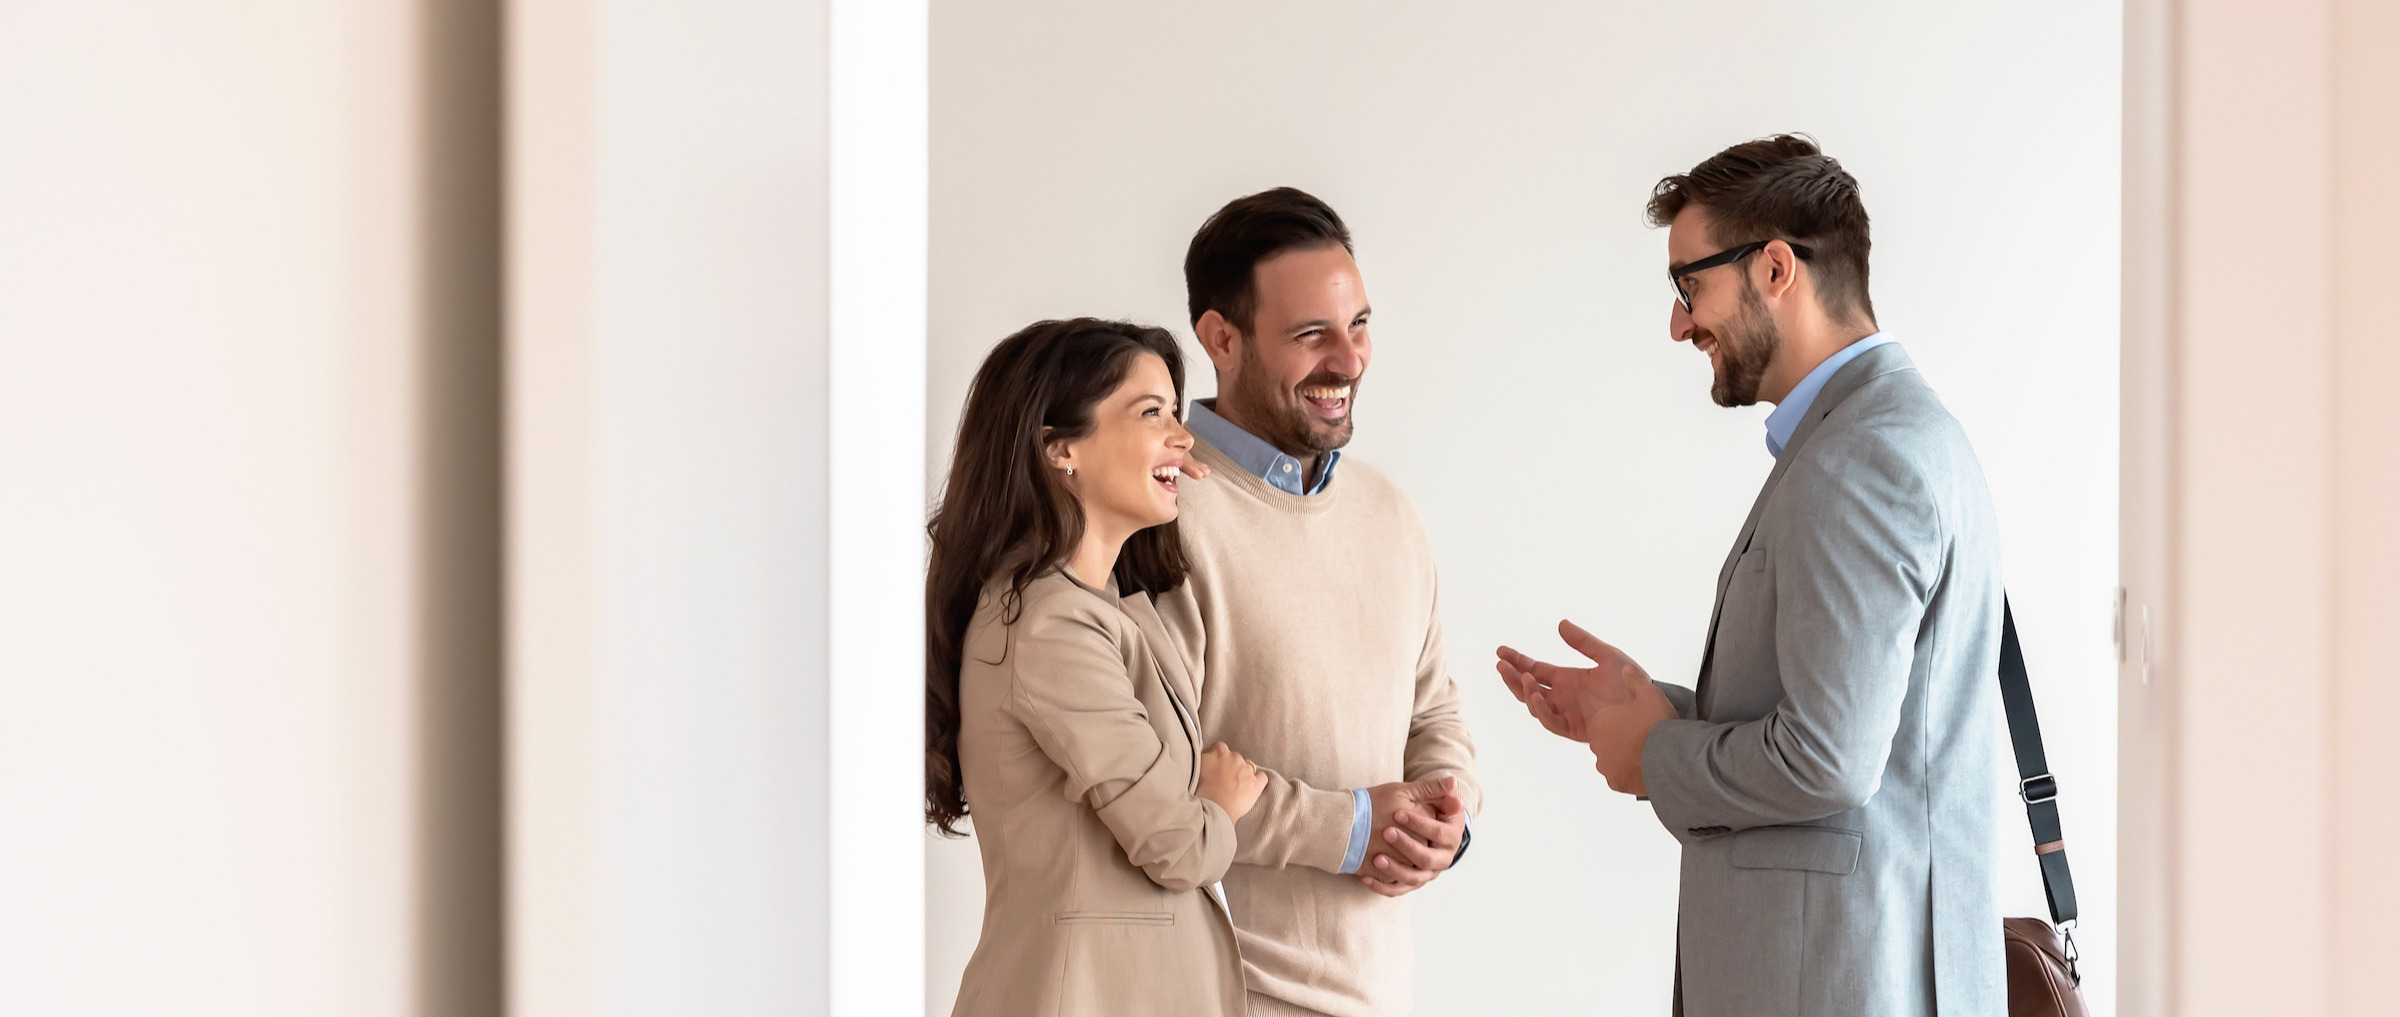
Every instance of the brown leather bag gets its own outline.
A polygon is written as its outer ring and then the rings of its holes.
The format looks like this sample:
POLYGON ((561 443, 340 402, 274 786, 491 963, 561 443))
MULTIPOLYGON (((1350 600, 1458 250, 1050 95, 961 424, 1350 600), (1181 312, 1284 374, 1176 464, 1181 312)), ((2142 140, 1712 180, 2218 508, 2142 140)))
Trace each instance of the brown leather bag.
POLYGON ((2077 906, 2056 804, 2057 783, 2048 769, 2027 673, 2011 613, 2004 598, 2003 634, 1999 674, 2003 702, 2020 777, 2019 793, 2026 806, 2053 924, 2037 918, 2003 919, 2009 1017, 2089 1017, 2080 992, 2080 976, 2072 933, 2077 921, 2077 906))
POLYGON ((2006 918, 2003 923, 2007 968, 2007 987, 2010 1017, 2089 1017, 2081 996, 2074 961, 2051 926, 2037 918, 2006 918))

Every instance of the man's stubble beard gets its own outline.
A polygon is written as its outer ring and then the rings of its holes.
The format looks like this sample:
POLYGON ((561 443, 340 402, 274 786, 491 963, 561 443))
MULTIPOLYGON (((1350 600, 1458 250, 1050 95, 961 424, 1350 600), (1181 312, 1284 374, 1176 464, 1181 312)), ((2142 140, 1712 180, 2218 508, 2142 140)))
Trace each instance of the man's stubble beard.
POLYGON ((1720 366, 1712 380, 1711 397, 1719 406, 1728 408, 1755 405, 1765 370, 1780 345, 1779 330, 1749 280, 1744 278, 1740 314, 1715 335, 1720 366))
POLYGON ((1360 379, 1325 375, 1312 375, 1289 392, 1274 390, 1266 372, 1253 355, 1250 338, 1243 337, 1241 351, 1242 369, 1232 393, 1252 426, 1262 429, 1256 436, 1294 458, 1313 456, 1345 447, 1351 438, 1360 379), (1320 385, 1350 385, 1351 392, 1343 419, 1326 434, 1318 431, 1312 411, 1298 395, 1296 389, 1320 385))

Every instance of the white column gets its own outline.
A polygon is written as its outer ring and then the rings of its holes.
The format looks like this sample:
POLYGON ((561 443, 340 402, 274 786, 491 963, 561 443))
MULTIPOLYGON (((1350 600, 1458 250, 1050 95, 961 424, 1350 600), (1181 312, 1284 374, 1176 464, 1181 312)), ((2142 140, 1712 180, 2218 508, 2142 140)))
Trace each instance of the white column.
POLYGON ((516 1015, 913 1013, 922 975, 918 835, 923 366, 923 7, 638 0, 521 0, 511 6, 510 240, 511 998, 516 1015))
POLYGON ((914 1015, 924 1008, 923 655, 926 337, 928 16, 927 0, 831 0, 830 214, 831 654, 831 1013, 838 1015, 914 1015))

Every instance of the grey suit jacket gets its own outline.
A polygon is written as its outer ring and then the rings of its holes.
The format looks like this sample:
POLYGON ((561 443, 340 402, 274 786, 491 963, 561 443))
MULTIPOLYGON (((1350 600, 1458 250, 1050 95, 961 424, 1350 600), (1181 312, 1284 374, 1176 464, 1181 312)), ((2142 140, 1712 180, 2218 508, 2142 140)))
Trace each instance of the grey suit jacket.
POLYGON ((1844 365, 1821 390, 1770 474, 1721 573, 1708 645, 1695 689, 1661 685, 1683 716, 1655 727, 1643 749, 1643 777, 1659 821, 1683 844, 1676 1011, 1696 1017, 2001 1016, 2007 1004, 1992 851, 1998 783, 1996 671, 2003 599, 1995 518, 1984 479, 1965 435, 1898 345, 1885 344, 1844 365))

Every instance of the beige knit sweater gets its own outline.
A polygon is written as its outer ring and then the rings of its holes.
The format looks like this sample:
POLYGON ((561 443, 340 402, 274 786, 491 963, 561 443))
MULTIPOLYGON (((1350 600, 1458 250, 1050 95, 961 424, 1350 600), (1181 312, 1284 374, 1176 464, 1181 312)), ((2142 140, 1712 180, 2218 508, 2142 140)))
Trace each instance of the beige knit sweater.
POLYGON ((1295 496, 1269 486, 1202 440, 1192 453, 1213 471, 1209 479, 1182 485, 1180 527, 1192 567, 1189 581, 1156 602, 1185 659, 1198 663, 1203 740, 1222 740, 1271 772, 1268 789, 1236 829, 1239 846, 1224 886, 1240 940, 1249 990, 1337 1017, 1389 1017, 1410 1011, 1414 943, 1406 899, 1384 898, 1338 870, 1347 851, 1354 810, 1350 789, 1455 774, 1470 812, 1481 810, 1481 792, 1473 777, 1473 749, 1444 659, 1433 558, 1418 515, 1401 491, 1365 464, 1345 456, 1331 485, 1315 496, 1295 496))

